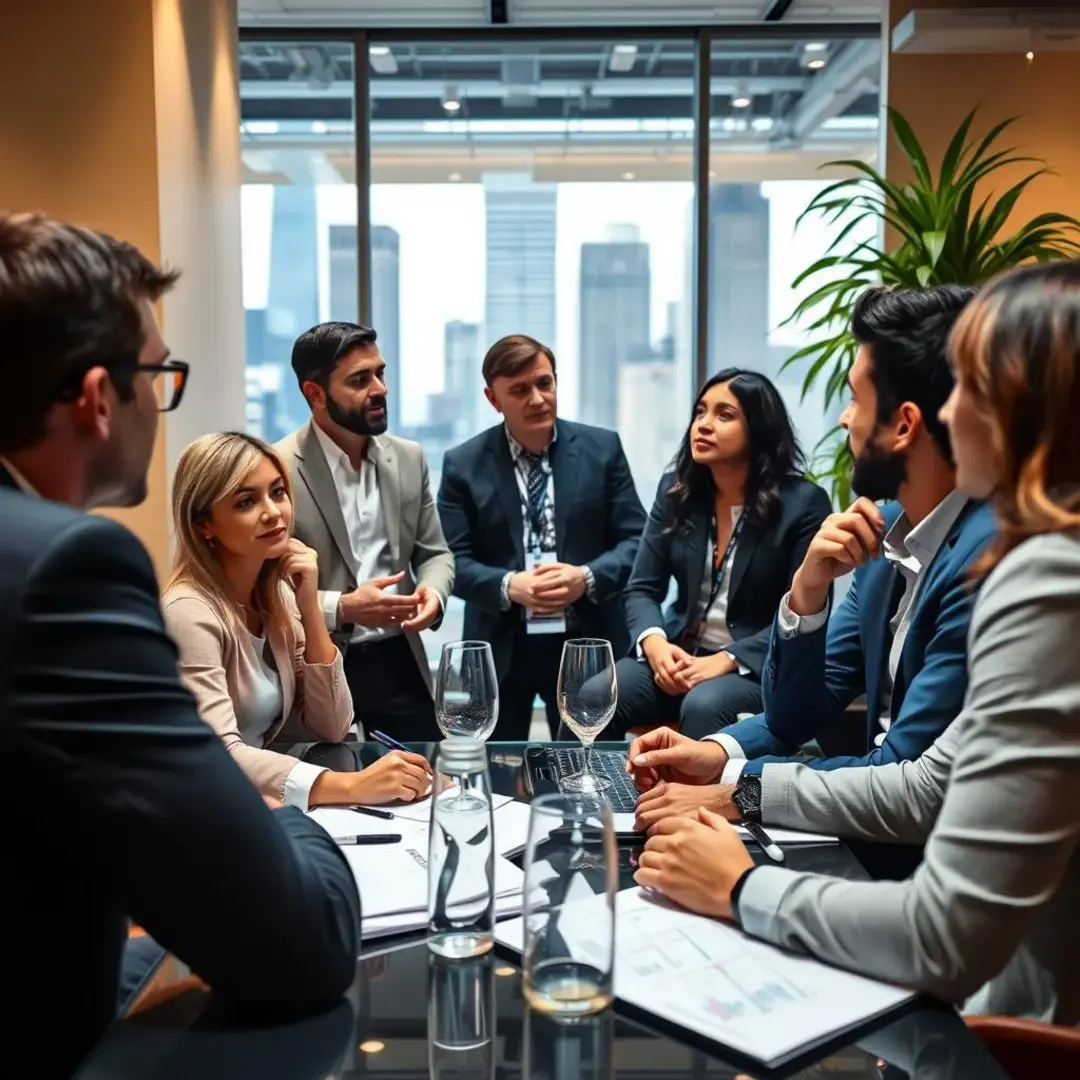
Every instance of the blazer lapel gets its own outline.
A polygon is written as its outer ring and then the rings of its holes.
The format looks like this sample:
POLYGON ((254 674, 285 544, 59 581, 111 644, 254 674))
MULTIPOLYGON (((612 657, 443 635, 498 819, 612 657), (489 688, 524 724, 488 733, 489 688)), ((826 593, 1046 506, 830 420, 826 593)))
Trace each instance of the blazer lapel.
POLYGON ((313 430, 312 420, 297 438, 296 461, 296 471, 307 487, 347 567, 351 564, 351 547, 335 484, 324 453, 313 430))
POLYGON ((495 461, 495 483, 509 528, 511 542, 515 552, 519 566, 524 567, 525 559, 523 536, 524 523, 513 461, 504 429, 501 425, 493 430, 492 441, 489 445, 489 450, 495 461))
POLYGON ((892 638, 889 633, 890 605, 893 587, 901 572, 883 558, 879 573, 866 575, 860 585, 859 606, 866 644, 865 655, 865 670, 867 694, 867 718, 876 727, 877 719, 885 703, 881 701, 881 673, 886 670, 892 638))
POLYGON ((572 430, 564 425, 549 452, 553 475, 555 512, 556 552, 559 561, 565 561, 566 534, 570 517, 570 509, 574 499, 577 462, 580 455, 576 438, 572 430))
POLYGON ((688 560, 687 575, 687 620, 692 617, 696 609, 705 571, 704 563, 709 539, 709 531, 712 521, 711 515, 697 514, 693 519, 693 527, 686 541, 686 556, 688 560))
POLYGON ((392 564, 396 567, 399 561, 402 494, 398 457, 390 441, 376 437, 369 440, 368 449, 369 460, 375 465, 379 489, 380 502, 384 524, 386 528, 392 564))
POLYGON ((736 548, 732 565, 730 582, 728 589, 728 610, 731 611, 731 604, 741 584, 761 538, 761 531, 758 525, 747 520, 741 531, 736 548))

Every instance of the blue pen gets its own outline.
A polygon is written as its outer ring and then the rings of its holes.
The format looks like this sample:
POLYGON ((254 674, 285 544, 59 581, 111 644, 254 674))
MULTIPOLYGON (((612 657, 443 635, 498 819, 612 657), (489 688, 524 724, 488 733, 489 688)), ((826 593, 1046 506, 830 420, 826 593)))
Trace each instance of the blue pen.
POLYGON ((381 732, 376 730, 371 733, 371 737, 376 741, 389 748, 408 752, 408 748, 401 743, 381 732))

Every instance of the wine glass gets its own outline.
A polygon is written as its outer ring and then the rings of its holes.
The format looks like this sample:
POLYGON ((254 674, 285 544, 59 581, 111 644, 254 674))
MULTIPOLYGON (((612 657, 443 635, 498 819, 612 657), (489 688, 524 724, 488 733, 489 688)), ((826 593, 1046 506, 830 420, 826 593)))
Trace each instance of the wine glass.
POLYGON ((492 651, 489 643, 480 641, 458 641, 444 645, 439 666, 435 702, 435 709, 438 725, 445 737, 464 737, 487 741, 496 726, 499 709, 499 693, 492 651))
POLYGON ((617 683, 611 642, 601 639, 587 638, 566 641, 563 647, 557 687, 557 704, 562 721, 579 739, 585 752, 582 772, 561 779, 560 788, 565 791, 579 793, 593 793, 611 788, 611 781, 592 772, 591 765, 592 745, 598 735, 611 721, 617 705, 617 683))

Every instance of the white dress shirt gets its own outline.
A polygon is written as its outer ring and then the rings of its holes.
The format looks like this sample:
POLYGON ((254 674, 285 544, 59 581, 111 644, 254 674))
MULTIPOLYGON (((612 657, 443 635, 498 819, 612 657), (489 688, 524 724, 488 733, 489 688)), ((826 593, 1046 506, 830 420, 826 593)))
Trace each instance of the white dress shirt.
MULTIPOLYGON (((349 567, 358 585, 376 578, 391 576, 393 572, 388 533, 382 514, 376 465, 365 457, 358 470, 353 468, 348 455, 316 424, 312 424, 313 429, 331 472, 350 543, 349 567)), ((340 591, 326 591, 321 594, 324 617, 330 630, 337 629, 337 613, 341 595, 340 591)), ((356 624, 350 642, 373 641, 400 633, 399 629, 366 627, 356 624)), ((397 593, 400 589, 396 585, 385 588, 386 592, 397 593)))
MULTIPOLYGON (((891 724, 891 694, 903 647, 909 630, 915 600, 929 568, 953 526, 968 502, 968 496, 954 489, 914 528, 903 513, 896 519, 883 538, 882 546, 885 559, 895 566, 904 578, 904 592, 890 623, 892 638, 886 669, 882 677, 881 698, 885 705, 879 718, 881 730, 874 739, 875 747, 883 744, 891 724)), ((822 631, 828 620, 828 604, 822 611, 805 616, 797 616, 790 610, 790 591, 781 601, 777 619, 779 635, 786 638, 822 631)), ((721 731, 706 737, 722 745, 729 757, 720 779, 721 784, 733 784, 737 782, 746 764, 745 754, 737 740, 721 731)))

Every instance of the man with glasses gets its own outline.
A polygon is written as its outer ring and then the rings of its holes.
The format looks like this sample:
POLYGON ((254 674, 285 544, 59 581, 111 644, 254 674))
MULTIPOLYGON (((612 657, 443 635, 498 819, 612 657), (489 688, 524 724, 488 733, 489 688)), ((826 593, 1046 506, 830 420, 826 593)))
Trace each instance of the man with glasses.
POLYGON ((32 215, 0 216, 0 498, 0 750, 7 801, 19 813, 5 836, 5 893, 13 927, 2 953, 5 978, 17 989, 6 1012, 11 1031, 32 1030, 44 1003, 62 1022, 64 1037, 47 1043, 45 1073, 69 1076, 116 1013, 121 959, 132 919, 209 983, 220 999, 265 1013, 310 1009, 339 997, 352 981, 360 938, 359 901, 352 873, 331 838, 296 810, 269 812, 178 681, 176 649, 164 632, 152 565, 139 541, 121 525, 83 510, 142 502, 160 411, 179 405, 188 365, 169 358, 151 307, 176 281, 132 247, 105 235, 32 215))

